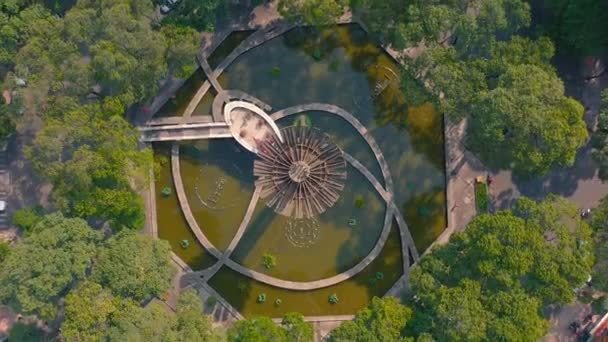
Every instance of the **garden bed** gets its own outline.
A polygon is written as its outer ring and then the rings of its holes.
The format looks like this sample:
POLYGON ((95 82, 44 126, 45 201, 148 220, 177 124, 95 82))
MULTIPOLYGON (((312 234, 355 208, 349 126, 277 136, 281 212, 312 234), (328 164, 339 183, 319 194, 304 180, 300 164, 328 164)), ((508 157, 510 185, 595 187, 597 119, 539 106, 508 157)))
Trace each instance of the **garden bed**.
POLYGON ((475 183, 475 200, 477 213, 480 214, 487 213, 489 209, 489 198, 488 187, 486 182, 477 180, 475 183))

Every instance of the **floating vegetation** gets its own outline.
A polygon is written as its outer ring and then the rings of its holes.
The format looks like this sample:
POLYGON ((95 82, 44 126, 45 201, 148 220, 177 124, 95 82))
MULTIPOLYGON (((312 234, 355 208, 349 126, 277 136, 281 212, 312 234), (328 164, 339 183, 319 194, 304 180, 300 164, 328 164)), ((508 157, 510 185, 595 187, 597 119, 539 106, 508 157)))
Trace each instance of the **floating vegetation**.
POLYGON ((320 48, 315 48, 315 49, 312 54, 313 59, 317 60, 318 62, 322 57, 322 52, 320 48))
POLYGON ((339 299, 336 293, 332 293, 328 298, 328 302, 331 304, 337 304, 339 301, 339 299))
POLYGON ((275 267, 276 265, 276 257, 273 255, 269 253, 265 253, 262 257, 262 265, 267 269, 271 269, 275 267))
POLYGON ((329 65, 329 69, 332 71, 338 71, 340 66, 340 64, 339 60, 335 60, 335 58, 329 65))
POLYGON ((185 239, 180 241, 180 244, 183 249, 187 249, 190 245, 190 244, 189 240, 185 239))
POLYGON ((299 114, 294 120, 294 121, 293 125, 299 127, 311 127, 312 125, 312 121, 308 115, 304 114, 299 114))
POLYGON ((375 278, 378 280, 380 280, 384 279, 384 273, 382 272, 376 272, 375 274, 375 278))
POLYGON ((358 221, 354 218, 352 218, 348 220, 348 225, 351 227, 355 227, 358 223, 358 221))
POLYGON ((267 299, 267 297, 265 293, 262 293, 257 296, 257 302, 260 303, 265 303, 267 299))
POLYGON ((281 74, 281 70, 280 67, 276 66, 274 66, 271 70, 270 72, 272 76, 277 77, 281 74))
POLYGON ((172 191, 173 190, 169 187, 165 187, 161 190, 161 194, 165 197, 167 197, 171 195, 172 191))
POLYGON ((366 206, 366 202, 363 196, 361 195, 356 195, 354 203, 356 208, 361 209, 365 207, 366 206))
POLYGON ((280 306, 282 304, 282 300, 279 298, 278 297, 275 301, 275 305, 278 306, 280 306))

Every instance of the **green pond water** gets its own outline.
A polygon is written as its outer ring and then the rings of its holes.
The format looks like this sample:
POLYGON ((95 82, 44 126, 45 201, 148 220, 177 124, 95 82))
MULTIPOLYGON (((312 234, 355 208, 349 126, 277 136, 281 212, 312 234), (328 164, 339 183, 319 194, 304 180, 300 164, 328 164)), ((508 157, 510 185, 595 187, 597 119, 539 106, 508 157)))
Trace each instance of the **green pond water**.
POLYGON ((157 214, 158 237, 169 242, 174 252, 194 270, 201 270, 210 266, 217 260, 210 255, 198 241, 190 229, 180 209, 173 182, 171 175, 170 150, 170 144, 159 144, 154 146, 155 158, 160 164, 160 168, 158 176, 155 182, 155 193, 157 214), (167 187, 171 189, 171 193, 168 197, 162 194, 162 190, 167 187), (183 249, 180 242, 184 240, 188 240, 189 246, 183 249))
MULTIPOLYGON (((290 312, 298 312, 304 315, 333 315, 352 314, 367 305, 373 296, 383 296, 399 278, 402 273, 402 260, 400 248, 400 240, 397 228, 393 227, 388 240, 381 253, 368 267, 350 279, 330 287, 309 291, 292 291, 274 287, 251 279, 223 266, 208 283, 246 317, 261 315, 273 317, 279 317, 290 312), (336 294, 340 300, 337 304, 330 304, 327 298, 332 294, 336 294), (266 294, 267 299, 266 303, 257 303, 257 296, 262 293, 266 294), (382 273, 380 280, 375 280, 378 272, 382 273), (281 299, 281 304, 276 306, 275 299, 281 299)), ((306 259, 315 256, 303 253, 300 258, 306 259)), ((317 265, 311 263, 308 267, 316 267, 317 265)))
MULTIPOLYGON (((242 90, 271 105, 275 111, 285 107, 313 102, 323 102, 337 105, 350 112, 365 125, 384 153, 394 182, 396 201, 409 226, 419 252, 425 250, 446 227, 446 219, 442 116, 429 104, 416 107, 407 105, 407 96, 399 89, 399 68, 391 58, 369 40, 365 32, 355 25, 344 25, 320 31, 312 29, 295 29, 256 48, 237 58, 218 79, 224 88, 242 90)), ((232 255, 233 260, 258 271, 288 280, 309 281, 329 277, 352 267, 367 255, 378 239, 384 223, 385 204, 365 177, 349 165, 346 185, 338 203, 314 220, 298 221, 276 215, 259 200, 248 228, 232 255), (263 254, 274 255, 277 265, 267 270, 262 264, 263 254), (364 205, 356 206, 356 199, 361 199, 364 205)), ((401 254, 398 231, 394 227, 381 255, 359 275, 329 288, 303 292, 284 290, 260 283, 224 267, 210 280, 210 285, 246 316, 260 314, 275 316, 291 311, 298 311, 306 315, 350 314, 365 306, 373 295, 383 295, 401 274, 401 254), (327 297, 335 292, 341 300, 337 305, 328 304, 327 297), (382 272, 385 278, 372 285, 369 279, 377 272, 382 272), (265 304, 256 303, 257 295, 263 292, 269 298, 265 304), (273 304, 276 298, 281 298, 282 305, 273 304)), ((230 138, 181 144, 181 172, 188 201, 199 226, 213 244, 221 250, 226 248, 240 225, 253 193, 252 156, 230 138)), ((305 121, 327 132, 343 150, 358 159, 384 185, 384 180, 374 154, 356 130, 340 117, 322 111, 311 111, 278 120, 280 127, 293 125, 295 120, 305 121)), ((178 255, 202 248, 197 244, 182 252, 179 245, 183 222, 175 199, 171 196, 158 203, 159 233, 169 240, 178 255), (168 222, 181 220, 182 224, 160 224, 161 220, 168 222)), ((196 109, 193 115, 208 115, 215 94, 210 91, 196 109)), ((217 49, 225 56, 246 34, 240 33, 234 40, 228 39, 217 49)), ((197 89, 191 86, 184 98, 193 96, 197 89)), ((212 66, 217 66, 221 58, 213 59, 212 66)), ((203 253, 205 260, 214 259, 203 253)))

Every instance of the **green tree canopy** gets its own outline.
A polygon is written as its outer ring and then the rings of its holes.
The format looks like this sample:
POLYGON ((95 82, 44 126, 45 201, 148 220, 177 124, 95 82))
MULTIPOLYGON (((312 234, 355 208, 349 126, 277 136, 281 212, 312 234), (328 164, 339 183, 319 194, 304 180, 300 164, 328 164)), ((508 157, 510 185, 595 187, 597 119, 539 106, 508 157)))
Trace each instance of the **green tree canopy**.
POLYGON ((103 288, 98 284, 86 281, 72 291, 66 298, 66 305, 65 318, 61 327, 61 336, 68 341, 96 340, 123 341, 188 341, 213 342, 222 340, 222 336, 212 327, 209 317, 202 314, 202 302, 194 290, 188 290, 182 293, 178 300, 176 313, 160 301, 153 301, 144 308, 140 307, 137 303, 131 300, 113 296, 109 290, 103 288))
POLYGON ((575 100, 564 95, 564 86, 555 73, 546 71, 536 66, 523 64, 511 67, 499 77, 496 88, 482 94, 473 109, 467 137, 471 147, 490 166, 502 168, 511 168, 516 172, 522 174, 545 174, 554 166, 571 166, 574 162, 577 150, 585 144, 587 136, 586 126, 583 120, 584 107, 575 100))
POLYGON ((287 341, 300 342, 310 342, 314 340, 314 331, 311 325, 305 322, 303 316, 297 313, 287 313, 283 318, 281 322, 281 326, 285 329, 286 333, 286 337, 287 341))
POLYGON ((292 0, 280 0, 278 4, 279 13, 285 18, 293 22, 303 23, 317 26, 333 24, 344 12, 347 2, 344 0, 300 0, 296 1, 292 0))
POLYGON ((125 298, 131 298, 138 302, 158 296, 165 292, 170 286, 174 270, 170 260, 170 246, 166 241, 154 239, 136 232, 126 231, 109 238, 100 250, 93 267, 91 278, 106 288, 112 290, 115 295, 125 298))
POLYGON ((27 314, 37 314, 44 319, 52 319, 55 315, 57 301, 79 280, 84 279, 96 252, 96 245, 101 241, 101 234, 91 229, 83 219, 76 219, 66 218, 59 214, 46 215, 33 229, 32 233, 14 247, 0 268, 0 299, 17 310, 27 314))
POLYGON ((603 291, 608 292, 608 197, 604 197, 595 210, 594 208, 592 219, 592 226, 594 229, 596 264, 593 269, 592 281, 595 287, 603 291))
POLYGON ((329 341, 387 341, 401 341, 412 340, 401 337, 401 333, 412 316, 412 310, 408 307, 401 304, 396 298, 392 297, 380 298, 374 297, 368 307, 362 310, 357 313, 354 320, 345 322, 339 327, 331 332, 329 341))
POLYGON ((604 1, 588 0, 543 0, 535 2, 538 7, 537 12, 540 13, 537 28, 540 34, 547 34, 555 41, 560 51, 571 54, 576 55, 600 54, 608 49, 608 14, 608 3, 604 1))
POLYGON ((27 323, 16 322, 11 328, 9 332, 8 341, 31 342, 35 342, 46 341, 44 331, 37 327, 36 323, 32 323, 26 324, 27 323))
POLYGON ((599 177, 604 181, 608 181, 608 89, 604 89, 601 94, 601 99, 598 117, 598 125, 593 137, 593 143, 592 156, 599 166, 599 177))
POLYGON ((180 0, 174 5, 171 11, 163 20, 163 24, 167 24, 182 27, 190 27, 198 31, 214 31, 216 25, 218 21, 226 12, 226 2, 221 0, 208 0, 204 1, 192 0, 180 0))
POLYGON ((142 198, 132 189, 133 182, 140 187, 147 185, 148 172, 153 164, 152 152, 148 149, 139 150, 138 143, 139 132, 123 119, 122 114, 124 108, 119 101, 107 99, 100 104, 93 104, 79 107, 66 113, 61 118, 49 118, 46 125, 37 135, 33 143, 26 152, 38 174, 53 184, 53 197, 60 208, 70 215, 86 218, 93 218, 109 221, 113 228, 118 229, 124 228, 137 229, 143 225, 144 217, 142 198))
POLYGON ((110 316, 118 310, 120 306, 119 299, 114 297, 110 291, 93 282, 85 281, 67 295, 65 299, 65 307, 64 320, 61 326, 61 334, 64 339, 68 341, 97 340, 102 340, 110 323, 110 316))
POLYGON ((562 198, 550 195, 541 204, 522 197, 511 211, 505 211, 492 215, 480 215, 472 221, 464 232, 454 235, 448 244, 437 248, 420 260, 419 266, 412 271, 411 282, 414 295, 412 303, 415 314, 410 329, 417 334, 428 333, 439 340, 520 340, 537 339, 544 336, 547 326, 540 312, 544 306, 555 303, 564 304, 574 299, 573 289, 584 283, 593 263, 591 231, 588 225, 580 219, 577 208, 562 198))
POLYGON ((286 331, 276 324, 269 317, 255 317, 248 319, 237 321, 228 331, 228 341, 232 342, 265 341, 281 342, 286 341, 286 331))

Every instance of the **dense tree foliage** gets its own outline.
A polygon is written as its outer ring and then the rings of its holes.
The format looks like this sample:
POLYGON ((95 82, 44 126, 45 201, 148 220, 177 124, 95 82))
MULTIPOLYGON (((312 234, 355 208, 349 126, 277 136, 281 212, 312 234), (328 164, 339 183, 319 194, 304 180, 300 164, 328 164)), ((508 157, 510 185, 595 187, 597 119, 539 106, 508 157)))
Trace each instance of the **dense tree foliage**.
POLYGON ((555 41, 558 48, 561 52, 577 55, 600 54, 608 49, 608 7, 608 2, 604 1, 590 0, 544 0, 537 1, 538 7, 535 12, 538 12, 538 28, 540 34, 547 34, 555 41))
POLYGON ((374 297, 370 305, 357 313, 354 320, 345 322, 331 333, 329 341, 384 341, 388 342, 401 340, 401 334, 412 316, 412 311, 409 307, 402 305, 395 297, 387 297, 382 299, 374 297))
POLYGON ((194 290, 190 290, 183 292, 178 300, 176 313, 160 302, 156 301, 150 303, 146 308, 142 308, 134 301, 113 296, 109 290, 104 289, 98 284, 90 282, 84 282, 66 297, 65 309, 65 319, 61 328, 62 337, 68 341, 97 340, 126 341, 191 341, 212 342, 221 340, 221 336, 212 327, 209 318, 202 314, 202 302, 194 290))
POLYGON ((53 196, 59 208, 70 215, 106 220, 116 229, 128 228, 137 229, 142 227, 144 219, 143 201, 131 186, 139 180, 141 186, 145 186, 148 173, 153 164, 152 152, 148 149, 138 150, 138 142, 139 132, 129 125, 122 116, 124 108, 118 100, 106 99, 101 104, 97 103, 76 108, 57 118, 49 118, 46 125, 37 135, 32 146, 26 151, 37 172, 53 184, 53 196))
POLYGON ((586 126, 583 120, 584 107, 575 100, 564 96, 564 86, 555 73, 549 73, 536 66, 521 64, 510 68, 498 78, 496 87, 480 96, 479 100, 473 107, 473 111, 470 117, 468 140, 471 147, 490 166, 502 168, 511 168, 518 173, 529 174, 545 174, 554 166, 573 166, 577 150, 585 144, 587 136, 586 126))
POLYGON ((213 31, 218 21, 226 11, 226 2, 222 0, 208 0, 204 1, 192 0, 180 0, 173 6, 171 11, 163 20, 163 24, 169 24, 184 27, 191 27, 198 31, 213 31))
POLYGON ((35 342, 46 341, 44 331, 37 327, 36 323, 26 323, 16 322, 11 328, 9 334, 8 341, 31 342, 35 342))
POLYGON ((347 2, 346 0, 304 0, 300 1, 288 0, 280 0, 278 4, 279 13, 285 18, 293 22, 303 23, 317 26, 320 25, 324 25, 333 24, 344 12, 347 2))
POLYGON ((490 41, 486 56, 478 57, 471 55, 460 57, 457 47, 441 47, 429 48, 414 60, 406 57, 402 86, 405 93, 420 94, 426 88, 428 92, 427 96, 419 95, 419 103, 429 99, 444 113, 454 121, 468 116, 470 120, 467 133, 468 144, 490 167, 509 168, 522 175, 545 174, 554 166, 569 166, 574 163, 576 151, 586 143, 587 133, 583 115, 584 109, 580 103, 566 96, 563 84, 549 63, 554 51, 552 43, 546 37, 535 40, 514 36, 511 41, 490 41))
POLYGON ((415 313, 411 328, 416 334, 429 333, 439 340, 525 340, 541 338, 544 334, 547 326, 541 315, 541 309, 546 305, 557 303, 568 303, 574 299, 573 289, 584 283, 593 263, 591 231, 587 224, 580 219, 577 208, 562 198, 550 196, 544 201, 537 203, 525 198, 519 200, 512 211, 499 212, 495 215, 482 215, 473 220, 464 232, 453 236, 449 244, 438 248, 421 260, 418 267, 413 270, 411 279, 414 296, 412 303, 415 313))
POLYGON ((298 314, 292 313, 284 316, 281 325, 277 325, 269 317, 256 317, 236 322, 228 331, 228 341, 234 342, 255 341, 273 341, 277 342, 286 341, 313 341, 313 336, 312 327, 307 323, 303 321, 303 317, 298 314))
POLYGON ((505 39, 522 27, 529 25, 530 21, 529 5, 523 0, 493 0, 477 1, 473 0, 455 1, 448 0, 430 1, 414 0, 410 1, 392 0, 385 1, 365 0, 354 0, 353 5, 354 12, 359 14, 372 33, 400 49, 406 47, 412 47, 424 42, 425 46, 430 47, 443 43, 447 40, 455 41, 454 45, 461 54, 468 53, 478 54, 488 47, 496 35, 505 39))
POLYGON ((594 228, 595 238, 596 265, 594 266, 592 278, 594 286, 603 291, 608 292, 608 197, 604 197, 601 201, 597 208, 593 210, 592 227, 594 228))
POLYGON ((134 232, 126 231, 110 237, 100 249, 93 268, 91 278, 106 288, 112 290, 115 295, 125 298, 131 298, 139 302, 163 294, 169 287, 174 270, 170 260, 170 246, 166 241, 154 239, 134 232))
POLYGON ((601 101, 598 116, 598 122, 596 130, 593 137, 593 145, 592 156, 599 165, 599 177, 604 181, 608 180, 608 89, 604 89, 601 95, 601 101))
POLYGON ((92 230, 83 219, 75 219, 65 218, 60 214, 52 214, 44 217, 33 229, 31 234, 13 248, 0 269, 0 299, 7 304, 26 314, 36 314, 45 319, 52 319, 55 315, 57 302, 75 282, 85 278, 87 271, 90 267, 96 251, 96 245, 101 239, 100 233, 92 230))

